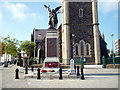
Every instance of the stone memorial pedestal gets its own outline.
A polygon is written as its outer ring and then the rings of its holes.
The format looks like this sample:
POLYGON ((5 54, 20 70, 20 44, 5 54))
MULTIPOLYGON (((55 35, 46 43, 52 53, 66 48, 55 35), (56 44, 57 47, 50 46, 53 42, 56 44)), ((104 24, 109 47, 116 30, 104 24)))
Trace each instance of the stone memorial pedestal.
POLYGON ((57 31, 55 30, 49 30, 49 32, 48 30, 46 34, 45 47, 45 56, 48 57, 58 57, 58 38, 57 31))
POLYGON ((76 74, 74 66, 74 60, 72 58, 70 61, 70 75, 75 74, 76 74))
POLYGON ((51 29, 49 30, 48 30, 46 34, 45 45, 45 54, 44 67, 50 67, 50 66, 54 68, 55 66, 58 67, 59 67, 59 63, 58 54, 58 36, 57 31, 53 29, 54 30, 51 29))

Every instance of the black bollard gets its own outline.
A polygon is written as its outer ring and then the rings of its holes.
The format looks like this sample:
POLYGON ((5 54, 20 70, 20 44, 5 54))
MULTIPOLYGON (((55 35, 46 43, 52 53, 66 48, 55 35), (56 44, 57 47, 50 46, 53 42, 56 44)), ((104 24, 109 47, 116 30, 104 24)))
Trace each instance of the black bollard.
POLYGON ((79 66, 77 66, 77 76, 80 76, 79 70, 79 66))
POLYGON ((28 74, 28 67, 25 67, 25 74, 28 74))
POLYGON ((40 69, 38 67, 37 79, 40 79, 40 69))
POLYGON ((19 73, 18 75, 19 71, 18 67, 15 71, 16 75, 15 74, 15 79, 19 79, 19 73))
POLYGON ((86 79, 84 77, 83 68, 81 68, 81 80, 82 80, 86 79))
POLYGON ((75 73, 76 71, 76 65, 74 65, 75 73))
POLYGON ((34 71, 34 67, 32 67, 31 69, 32 73, 34 71))
POLYGON ((8 62, 5 62, 4 67, 8 67, 8 62))
POLYGON ((60 66, 59 73, 60 77, 59 78, 61 81, 62 77, 62 68, 60 66))

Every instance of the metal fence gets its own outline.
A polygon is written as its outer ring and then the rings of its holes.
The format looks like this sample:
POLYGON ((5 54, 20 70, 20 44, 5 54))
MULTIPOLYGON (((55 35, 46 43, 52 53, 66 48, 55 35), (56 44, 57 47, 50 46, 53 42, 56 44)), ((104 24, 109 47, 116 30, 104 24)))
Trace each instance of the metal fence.
MULTIPOLYGON (((74 58, 74 64, 77 65, 81 65, 81 64, 85 63, 85 62, 84 58, 74 58)), ((69 63, 71 59, 59 59, 61 64, 62 62, 63 61, 69 61, 69 63)))
POLYGON ((106 64, 114 64, 112 63, 116 64, 120 64, 120 58, 116 58, 116 56, 113 60, 113 58, 107 58, 106 60, 106 64))

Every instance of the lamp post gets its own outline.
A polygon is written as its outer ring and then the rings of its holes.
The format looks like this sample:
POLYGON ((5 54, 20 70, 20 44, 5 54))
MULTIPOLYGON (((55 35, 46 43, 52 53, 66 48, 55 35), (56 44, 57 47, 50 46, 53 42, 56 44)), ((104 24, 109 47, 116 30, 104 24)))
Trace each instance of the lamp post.
POLYGON ((41 55, 40 51, 41 53, 41 49, 42 45, 41 47, 42 39, 42 35, 40 33, 38 36, 38 41, 39 43, 37 47, 38 53, 39 64, 42 63, 42 57, 40 57, 41 55))
POLYGON ((0 47, 1 45, 0 50, 1 48, 0 52, 1 50, 0 55, 0 62, 1 62, 2 50, 2 37, 0 35, 0 47))
POLYGON ((75 34, 72 34, 72 40, 73 52, 73 58, 74 60, 74 55, 75 53, 74 54, 75 49, 75 45, 73 44, 75 44, 74 40, 75 34))
POLYGON ((112 50, 111 50, 113 61, 113 68, 115 68, 115 64, 114 55, 114 51, 113 38, 114 34, 111 34, 112 42, 112 50))
MULTIPOLYGON (((35 28, 33 29, 34 31, 34 44, 36 39, 35 36, 35 28)), ((34 48, 34 60, 35 58, 35 46, 34 48)))

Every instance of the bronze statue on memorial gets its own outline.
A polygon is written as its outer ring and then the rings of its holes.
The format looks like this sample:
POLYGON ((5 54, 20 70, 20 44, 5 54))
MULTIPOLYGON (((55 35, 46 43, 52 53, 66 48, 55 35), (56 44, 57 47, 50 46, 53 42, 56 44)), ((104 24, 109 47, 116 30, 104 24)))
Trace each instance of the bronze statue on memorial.
POLYGON ((50 7, 51 6, 48 6, 44 5, 44 6, 49 12, 49 19, 50 17, 49 24, 50 25, 49 29, 56 29, 58 23, 57 14, 61 13, 57 11, 62 7, 60 6, 56 8, 51 10, 50 7))

